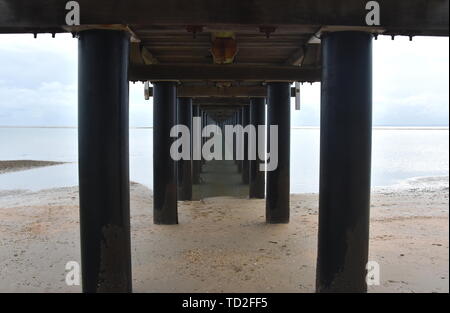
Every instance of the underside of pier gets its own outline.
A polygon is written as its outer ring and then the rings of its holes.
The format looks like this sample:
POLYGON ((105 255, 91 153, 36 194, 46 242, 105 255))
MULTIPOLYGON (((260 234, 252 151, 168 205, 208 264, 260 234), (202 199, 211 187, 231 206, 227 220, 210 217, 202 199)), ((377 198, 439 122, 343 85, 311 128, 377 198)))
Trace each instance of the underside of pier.
MULTIPOLYGON (((266 198, 266 220, 268 224, 289 223, 290 127, 291 98, 299 95, 299 90, 291 88, 292 83, 322 82, 319 241, 316 290, 320 292, 366 292, 365 276, 368 254, 370 190, 372 93, 372 38, 382 35, 394 36, 449 36, 449 0, 381 0, 377 1, 345 0, 191 0, 137 0, 133 1, 87 0, 72 1, 56 0, 0 0, 0 33, 56 34, 70 32, 79 39, 79 144, 80 214, 83 288, 84 292, 132 292, 131 275, 128 148, 128 82, 146 81, 146 98, 153 97, 154 115, 154 220, 156 224, 169 225, 178 224, 177 201, 217 195, 226 189, 232 196, 242 196, 242 192, 252 198, 266 198), (242 160, 207 162, 193 147, 190 152, 192 160, 175 161, 171 156, 171 128, 177 124, 186 125, 193 134, 193 141, 205 142, 209 136, 196 133, 190 117, 196 117, 202 126, 214 125, 223 130, 225 125, 267 126, 268 148, 276 140, 278 165, 262 175, 246 151, 242 160), (279 127, 275 138, 269 137, 271 126, 279 127), (377 16, 372 24, 367 18, 377 16)), ((247 148, 249 138, 242 143, 247 148)))

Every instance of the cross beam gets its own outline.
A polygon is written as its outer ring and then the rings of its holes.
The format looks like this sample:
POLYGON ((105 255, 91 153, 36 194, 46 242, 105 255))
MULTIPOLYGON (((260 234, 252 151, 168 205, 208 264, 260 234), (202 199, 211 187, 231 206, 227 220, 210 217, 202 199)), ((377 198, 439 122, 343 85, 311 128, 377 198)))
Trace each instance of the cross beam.
POLYGON ((313 69, 303 68, 296 66, 285 66, 238 64, 223 65, 209 64, 155 64, 153 65, 135 65, 130 67, 129 78, 130 81, 259 81, 316 82, 320 81, 321 73, 319 69, 313 69))
POLYGON ((237 107, 248 106, 250 101, 248 100, 250 99, 242 98, 198 98, 193 101, 195 105, 212 107, 219 108, 224 108, 237 107))
MULTIPOLYGON (((184 86, 182 85, 177 87, 177 96, 181 98, 248 98, 263 98, 267 97, 267 88, 264 86, 239 86, 225 87, 221 88, 213 86, 184 86)), ((295 97, 296 93, 295 88, 291 88, 291 97, 295 97)), ((150 87, 149 92, 149 96, 153 98, 153 89, 154 88, 150 87)), ((211 100, 212 103, 215 100, 211 100)))

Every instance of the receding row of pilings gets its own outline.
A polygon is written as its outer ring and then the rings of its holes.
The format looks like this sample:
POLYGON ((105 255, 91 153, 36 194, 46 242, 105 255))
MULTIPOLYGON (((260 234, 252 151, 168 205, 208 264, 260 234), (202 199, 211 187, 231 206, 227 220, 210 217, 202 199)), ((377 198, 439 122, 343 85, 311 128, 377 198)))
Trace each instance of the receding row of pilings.
MULTIPOLYGON (((370 187, 372 87, 372 35, 361 32, 335 32, 322 35, 322 58, 321 141, 318 257, 316 289, 320 292, 364 292, 367 288, 365 280, 368 254, 370 187)), ((88 30, 80 33, 79 46, 79 171, 81 248, 83 292, 132 292, 130 233, 130 210, 128 124, 128 79, 129 35, 123 31, 101 30, 88 30)), ((202 116, 205 124, 205 112, 192 105, 190 99, 177 99, 175 82, 154 82, 154 128, 153 132, 154 174, 154 221, 158 224, 178 224, 177 198, 191 198, 188 181, 198 183, 201 161, 178 163, 178 172, 175 161, 170 157, 170 129, 178 121, 188 126, 190 116, 202 116)), ((266 174, 266 214, 268 222, 285 223, 289 221, 290 137, 290 99, 289 82, 269 82, 267 89, 267 125, 278 125, 278 168, 266 174)), ((263 197, 264 181, 254 162, 239 162, 241 173, 249 179, 251 196, 263 197)), ((250 99, 250 111, 246 109, 234 119, 239 124, 251 123, 264 124, 263 104, 265 99, 250 99)))
MULTIPOLYGON (((211 119, 207 112, 198 106, 193 106, 191 98, 176 98, 176 82, 154 82, 154 151, 160 151, 154 158, 154 193, 155 209, 154 220, 156 224, 168 225, 177 224, 177 200, 187 201, 192 200, 192 185, 200 183, 200 176, 204 159, 194 160, 192 150, 190 160, 174 161, 171 157, 169 151, 175 139, 170 137, 170 130, 176 125, 187 126, 195 141, 196 136, 201 138, 201 145, 205 144, 207 138, 198 134, 194 134, 192 123, 192 117, 200 117, 202 129, 212 123, 220 127, 227 125, 240 125, 244 128, 249 125, 253 125, 257 130, 259 126, 265 126, 265 98, 254 98, 249 100, 249 105, 238 110, 234 116, 223 123, 211 119)), ((268 114, 271 125, 277 125, 279 133, 278 156, 281 160, 276 170, 269 172, 267 182, 275 188, 267 188, 267 223, 289 223, 289 195, 290 111, 290 83, 268 83, 269 92, 268 99, 272 104, 268 114)), ((243 138, 243 160, 235 159, 242 177, 242 183, 250 185, 249 197, 264 199, 266 194, 265 172, 260 170, 260 163, 259 159, 249 160, 249 140, 254 140, 257 152, 260 138, 250 138, 246 134, 243 138)), ((256 137, 262 134, 257 132, 256 137)))

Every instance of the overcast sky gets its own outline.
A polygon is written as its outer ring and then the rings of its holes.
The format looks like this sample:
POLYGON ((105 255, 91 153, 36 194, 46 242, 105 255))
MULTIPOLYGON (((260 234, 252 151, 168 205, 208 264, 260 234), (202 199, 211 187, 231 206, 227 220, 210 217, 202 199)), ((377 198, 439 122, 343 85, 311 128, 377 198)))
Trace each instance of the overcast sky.
MULTIPOLYGON (((50 35, 39 35, 38 39, 33 39, 33 35, 0 35, 0 126, 77 126, 77 40, 68 35, 57 35, 56 39, 52 39, 50 35)), ((394 42, 388 37, 380 37, 374 44, 374 125, 381 126, 448 126, 449 119, 449 38, 432 38, 416 37, 411 43, 408 38, 397 37, 394 42)), ((318 126, 320 117, 320 84, 304 85, 302 89, 302 111, 292 111, 293 126, 318 126)), ((152 101, 144 101, 142 84, 130 84, 130 125, 134 127, 152 126, 152 101)))

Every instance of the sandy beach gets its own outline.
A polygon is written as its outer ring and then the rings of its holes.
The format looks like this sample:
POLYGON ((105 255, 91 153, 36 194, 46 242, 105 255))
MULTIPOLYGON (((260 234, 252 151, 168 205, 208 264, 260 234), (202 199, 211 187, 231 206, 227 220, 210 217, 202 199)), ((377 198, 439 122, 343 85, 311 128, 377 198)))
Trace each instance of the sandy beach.
MULTIPOLYGON (((134 292, 314 292, 317 243, 318 196, 314 194, 291 195, 291 223, 287 225, 266 225, 264 215, 264 201, 224 197, 209 198, 198 201, 180 203, 179 210, 180 226, 153 226, 151 191, 142 185, 131 183, 131 216, 134 292)), ((374 189, 371 212, 370 260, 379 262, 381 269, 381 285, 370 287, 369 292, 449 292, 449 231, 448 222, 449 198, 448 177, 412 179, 400 185, 374 189)), ((32 192, 24 190, 0 191, 0 292, 81 292, 81 287, 70 287, 65 284, 65 264, 70 261, 80 262, 78 207, 78 187, 69 187, 32 192)))
POLYGON ((65 164, 62 162, 42 161, 24 160, 14 160, 12 161, 0 161, 0 174, 11 172, 21 171, 34 168, 50 166, 65 164))

